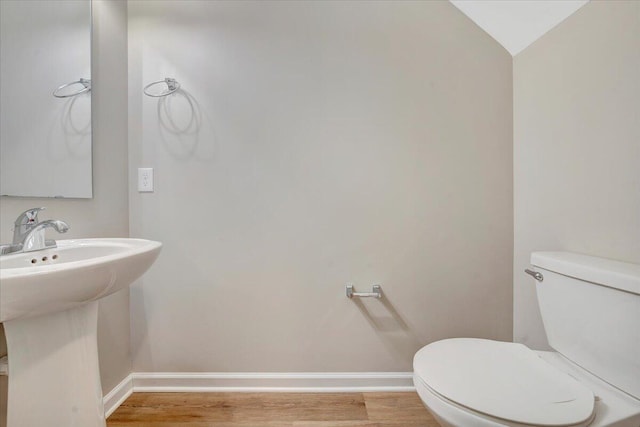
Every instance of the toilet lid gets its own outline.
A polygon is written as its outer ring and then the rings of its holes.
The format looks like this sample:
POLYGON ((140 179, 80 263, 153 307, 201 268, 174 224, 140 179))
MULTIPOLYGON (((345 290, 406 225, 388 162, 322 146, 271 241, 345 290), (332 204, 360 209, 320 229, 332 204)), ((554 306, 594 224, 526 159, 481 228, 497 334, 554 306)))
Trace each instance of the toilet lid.
POLYGON ((541 359, 535 352, 520 344, 469 338, 458 338, 434 342, 418 351, 414 359, 414 374, 431 389, 445 398, 465 407, 492 417, 524 424, 543 426, 571 426, 590 420, 594 410, 594 396, 592 392, 576 380, 541 359))

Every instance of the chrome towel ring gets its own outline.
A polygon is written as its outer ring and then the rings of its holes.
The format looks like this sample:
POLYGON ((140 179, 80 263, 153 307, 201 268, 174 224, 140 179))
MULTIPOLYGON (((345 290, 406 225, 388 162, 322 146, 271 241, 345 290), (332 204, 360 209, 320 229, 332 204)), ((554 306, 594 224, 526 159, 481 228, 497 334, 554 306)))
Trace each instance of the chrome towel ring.
POLYGON ((59 98, 67 98, 72 97, 91 91, 91 80, 89 79, 80 78, 79 80, 70 83, 64 84, 60 86, 53 91, 53 96, 59 98), (65 88, 69 87, 78 84, 84 86, 80 90, 67 94, 60 94, 60 91, 65 88))
POLYGON ((143 91, 145 95, 152 97, 163 97, 171 94, 175 92, 180 88, 180 84, 176 80, 172 78, 166 78, 163 80, 153 82, 144 87, 143 91), (166 91, 156 94, 151 93, 147 90, 151 87, 162 83, 166 83, 167 87, 166 91))

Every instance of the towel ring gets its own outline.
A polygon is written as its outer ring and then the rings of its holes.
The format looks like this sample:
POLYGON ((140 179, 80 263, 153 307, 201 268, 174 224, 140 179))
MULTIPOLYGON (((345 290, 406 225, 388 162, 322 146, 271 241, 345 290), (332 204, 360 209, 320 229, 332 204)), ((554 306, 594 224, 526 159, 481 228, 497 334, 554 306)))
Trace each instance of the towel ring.
POLYGON ((144 87, 143 91, 145 95, 152 97, 163 97, 171 94, 175 92, 180 88, 180 84, 176 80, 172 78, 166 78, 163 80, 153 82, 144 87), (154 94, 147 91, 153 86, 163 83, 166 83, 168 89, 165 91, 158 94, 154 94))
POLYGON ((79 80, 70 83, 64 84, 60 86, 53 91, 53 96, 59 98, 67 98, 72 97, 91 91, 91 80, 89 79, 80 78, 79 80), (82 84, 83 88, 75 92, 63 95, 58 92, 63 89, 77 84, 82 84))

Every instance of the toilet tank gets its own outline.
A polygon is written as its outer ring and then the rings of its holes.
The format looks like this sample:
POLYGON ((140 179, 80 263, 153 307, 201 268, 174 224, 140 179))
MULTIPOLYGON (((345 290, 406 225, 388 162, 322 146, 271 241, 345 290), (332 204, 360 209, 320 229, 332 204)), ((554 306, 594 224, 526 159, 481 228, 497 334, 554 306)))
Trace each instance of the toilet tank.
POLYGON ((614 386, 640 400, 640 265, 566 252, 534 252, 531 256, 531 263, 544 279, 536 284, 539 307, 550 346, 568 359, 614 386))

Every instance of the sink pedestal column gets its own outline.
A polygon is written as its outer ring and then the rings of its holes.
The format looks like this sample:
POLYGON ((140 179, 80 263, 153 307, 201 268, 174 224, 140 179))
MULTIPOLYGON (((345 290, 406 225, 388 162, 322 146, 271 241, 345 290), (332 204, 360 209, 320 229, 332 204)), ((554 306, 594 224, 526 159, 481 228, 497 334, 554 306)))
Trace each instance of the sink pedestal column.
POLYGON ((97 351, 97 315, 98 303, 94 301, 70 310, 23 319, 15 319, 4 323, 9 358, 8 369, 8 404, 7 427, 63 426, 68 427, 105 427, 105 421, 97 351))

